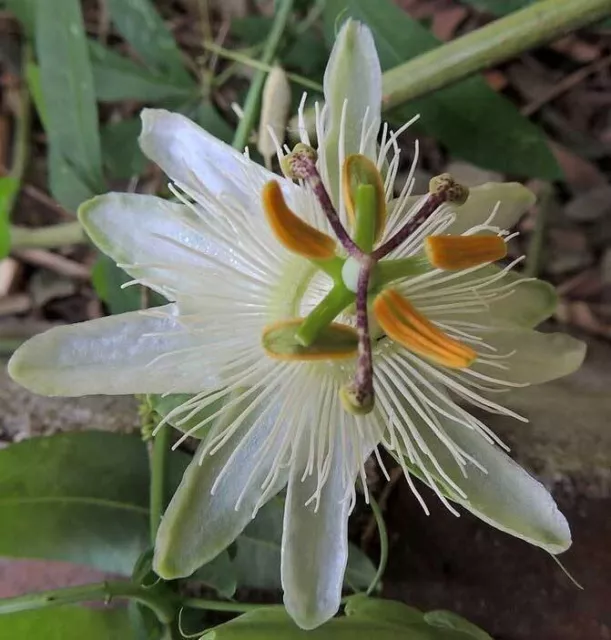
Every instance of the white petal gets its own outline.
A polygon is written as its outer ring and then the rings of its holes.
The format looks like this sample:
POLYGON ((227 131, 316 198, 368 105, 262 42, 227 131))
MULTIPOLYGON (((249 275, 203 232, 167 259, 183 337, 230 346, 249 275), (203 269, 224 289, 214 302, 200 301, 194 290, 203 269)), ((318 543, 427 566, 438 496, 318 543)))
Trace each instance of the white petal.
POLYGON ((281 576, 284 593, 284 603, 289 614, 302 629, 312 629, 322 624, 335 615, 340 605, 342 585, 348 557, 347 529, 350 505, 345 496, 346 492, 342 479, 342 465, 337 448, 329 477, 322 491, 317 511, 315 511, 315 502, 305 505, 317 488, 317 473, 311 475, 301 482, 302 470, 294 469, 289 480, 285 510, 281 557, 281 576))
POLYGON ((456 221, 443 233, 452 234, 461 234, 476 226, 484 223, 490 216, 498 204, 498 209, 490 224, 503 229, 511 229, 521 217, 536 201, 536 197, 529 189, 518 183, 487 183, 470 189, 469 196, 465 204, 461 206, 453 206, 456 213, 456 221))
MULTIPOLYGON (((411 406, 404 403, 405 408, 430 451, 447 475, 466 495, 465 499, 446 486, 446 495, 486 522, 499 529, 555 554, 566 550, 572 542, 567 521, 558 509, 552 497, 542 484, 535 479, 500 449, 486 440, 477 430, 469 428, 457 408, 452 408, 452 402, 440 405, 445 413, 455 416, 455 421, 436 411, 435 416, 439 425, 454 444, 477 461, 486 471, 467 461, 465 477, 448 448, 432 431, 411 406)), ((429 397, 433 405, 439 404, 439 399, 423 386, 418 385, 423 393, 429 397)), ((432 476, 439 478, 439 474, 429 459, 424 458, 427 469, 432 476)), ((439 486, 444 487, 444 482, 440 479, 439 486)), ((440 393, 447 397, 443 390, 439 389, 440 393)))
POLYGON ((186 185, 198 193, 202 184, 215 196, 228 195, 238 200, 243 207, 252 206, 253 194, 253 183, 259 186, 270 180, 279 178, 231 147, 213 136, 184 116, 164 110, 156 109, 144 109, 141 114, 143 127, 139 140, 143 152, 154 162, 174 181, 186 185))
POLYGON ((483 520, 499 529, 555 554, 565 550, 572 544, 568 523, 557 507, 552 497, 542 484, 535 479, 498 447, 489 443, 479 433, 446 419, 443 425, 446 432, 456 444, 469 453, 487 470, 488 474, 468 463, 466 479, 461 473, 447 452, 447 448, 438 440, 429 443, 433 453, 442 464, 447 473, 467 494, 467 500, 459 499, 455 500, 483 520))
POLYGON ((196 358, 190 352, 200 346, 197 337, 184 330, 177 318, 175 305, 167 305, 156 310, 162 317, 152 317, 141 312, 133 312, 52 329, 29 340, 16 351, 9 362, 9 374, 20 384, 37 393, 50 396, 78 396, 90 394, 126 394, 200 391, 213 381, 214 372, 207 372, 201 358, 202 352, 195 352, 196 358))
MULTIPOLYGON (((163 579, 173 579, 190 575, 201 566, 215 557, 234 540, 251 520, 263 491, 261 486, 271 468, 271 459, 262 461, 259 454, 264 443, 275 424, 276 412, 270 412, 260 421, 261 410, 252 410, 234 435, 213 456, 207 455, 200 465, 200 453, 208 446, 208 438, 201 443, 184 475, 181 483, 165 513, 157 535, 155 548, 154 569, 163 579), (210 493, 215 483, 214 494, 210 493), (222 471, 222 478, 217 482, 222 471)), ((228 427, 237 414, 234 410, 220 419, 225 422, 215 425, 209 438, 228 427)), ((273 497, 286 483, 288 472, 280 470, 278 478, 268 497, 273 497)))
POLYGON ((169 202, 163 199, 147 195, 120 193, 111 193, 90 199, 79 208, 79 218, 86 231, 97 247, 119 264, 136 265, 124 268, 132 276, 146 280, 150 287, 173 299, 186 285, 185 272, 200 276, 212 269, 212 263, 205 256, 227 263, 232 257, 226 246, 197 231, 199 221, 196 214, 186 206, 169 202), (163 269, 159 264, 167 264, 169 268, 163 269))
POLYGON ((337 37, 324 76, 324 92, 327 115, 325 139, 320 141, 321 147, 318 153, 324 152, 328 183, 332 191, 332 197, 336 206, 339 201, 339 190, 341 170, 338 149, 344 105, 346 103, 344 134, 344 152, 345 156, 359 152, 361 138, 363 127, 372 131, 363 153, 373 160, 377 159, 376 148, 377 134, 381 119, 382 83, 381 68, 372 34, 368 27, 354 20, 346 20, 337 37))
POLYGON ((497 349, 497 353, 501 355, 516 351, 513 355, 501 361, 508 369, 501 371, 476 362, 471 368, 509 382, 539 384, 565 376, 577 370, 583 362, 586 351, 586 343, 562 333, 552 333, 548 334, 526 329, 508 329, 496 329, 482 334, 482 338, 490 345, 497 349))
MULTIPOLYGON (((452 309, 444 310, 440 307, 445 303, 455 303, 443 289, 448 286, 453 287, 460 285, 465 287, 464 299, 471 297, 475 300, 475 293, 471 294, 468 288, 472 282, 475 287, 484 278, 493 278, 501 272, 501 268, 495 265, 487 265, 470 273, 456 277, 452 281, 436 284, 436 280, 446 277, 448 273, 442 273, 429 281, 425 292, 427 297, 422 301, 423 312, 432 319, 442 322, 453 320, 495 326, 533 328, 552 315, 556 309, 558 298, 555 288, 550 284, 542 280, 525 278, 515 271, 508 271, 499 279, 492 283, 489 288, 480 287, 479 291, 482 295, 498 287, 503 288, 497 299, 486 300, 481 311, 474 310, 467 313, 452 309), (429 294, 439 291, 439 298, 432 299, 429 294), (426 312, 427 305, 437 309, 430 312, 426 312)), ((403 291, 409 296, 409 280, 404 285, 403 291)), ((418 293, 411 297, 418 304, 418 293)))
MULTIPOLYGON (((508 182, 506 183, 488 183, 470 188, 468 200, 462 205, 448 205, 450 209, 456 213, 456 220, 444 230, 444 234, 451 234, 460 235, 476 226, 481 225, 489 219, 495 208, 499 204, 496 214, 490 222, 490 225, 504 229, 511 229, 536 201, 535 195, 528 189, 519 183, 508 182)), ((422 199, 422 195, 406 197, 406 203, 401 209, 406 213, 422 199)), ((388 206, 390 212, 397 203, 398 199, 394 199, 388 206)))
MULTIPOLYGON (((501 282, 505 283, 514 282, 516 286, 511 295, 489 302, 487 315, 489 323, 499 326, 518 326, 526 328, 534 328, 552 315, 557 307, 558 297, 556 290, 550 283, 538 279, 528 280, 513 272, 509 272, 501 282)), ((473 318, 472 322, 481 322, 473 318)))

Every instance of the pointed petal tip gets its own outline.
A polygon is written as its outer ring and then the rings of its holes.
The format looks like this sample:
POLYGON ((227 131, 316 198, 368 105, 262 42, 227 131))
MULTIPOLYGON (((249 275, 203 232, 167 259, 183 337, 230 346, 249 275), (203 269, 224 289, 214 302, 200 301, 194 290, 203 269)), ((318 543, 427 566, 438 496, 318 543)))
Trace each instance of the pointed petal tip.
POLYGON ((284 594, 283 602, 287 612, 291 617, 297 626, 306 631, 312 630, 322 625, 335 616, 339 609, 340 605, 340 599, 332 602, 322 602, 310 603, 310 606, 301 600, 296 601, 284 594))
POLYGON ((553 521, 547 532, 542 532, 541 538, 537 540, 526 539, 526 541, 540 547, 553 555, 558 555, 568 550, 572 544, 572 538, 569 524, 564 514, 560 511, 553 498, 550 493, 549 499, 551 503, 553 512, 551 520, 553 521))
POLYGON ((196 571, 198 567, 193 568, 193 569, 182 567, 175 561, 178 556, 176 553, 168 553, 168 545, 161 542, 158 536, 155 546, 153 561, 152 566, 155 573, 163 580, 172 580, 189 577, 196 571))
MULTIPOLYGON (((89 199, 82 203, 77 210, 77 217, 86 234, 96 247, 109 256, 116 262, 124 260, 126 256, 118 257, 117 250, 113 251, 113 244, 112 239, 106 232, 107 227, 112 226, 113 221, 118 227, 122 221, 121 216, 117 215, 121 210, 125 210, 130 198, 141 197, 134 194, 129 194, 117 192, 108 192, 89 199)), ((134 230, 130 229, 130 233, 134 230)))
POLYGON ((93 239, 92 233, 95 231, 94 226, 95 227, 93 218, 97 215, 103 205, 110 200, 115 200, 117 196, 123 195, 112 192, 95 196, 83 202, 77 209, 77 217, 88 236, 93 239))
POLYGON ((29 341, 19 347, 13 354, 9 360, 7 367, 8 374, 13 381, 28 389, 32 390, 28 384, 28 373, 29 369, 27 365, 27 353, 29 350, 29 341))
POLYGON ((66 390, 57 387, 56 379, 39 361, 39 353, 44 351, 44 344, 41 339, 54 331, 53 329, 28 340, 15 351, 8 362, 7 371, 12 380, 29 391, 38 395, 50 397, 55 396, 69 395, 66 390))
POLYGON ((148 108, 143 108, 140 113, 140 117, 142 126, 140 137, 144 134, 148 133, 157 120, 161 117, 171 116, 172 115, 170 111, 164 109, 148 108))
POLYGON ((138 137, 138 143, 143 153, 152 161, 158 164, 156 155, 160 137, 166 142, 169 138, 168 133, 178 128, 182 125, 192 126, 195 130, 200 128, 188 118, 179 113, 173 112, 165 109, 149 108, 143 108, 140 114, 142 128, 138 137))
POLYGON ((371 30, 367 24, 359 20, 353 18, 349 16, 342 22, 336 37, 336 42, 338 42, 345 37, 351 46, 354 46, 355 44, 368 46, 371 43, 373 43, 373 35, 371 30))

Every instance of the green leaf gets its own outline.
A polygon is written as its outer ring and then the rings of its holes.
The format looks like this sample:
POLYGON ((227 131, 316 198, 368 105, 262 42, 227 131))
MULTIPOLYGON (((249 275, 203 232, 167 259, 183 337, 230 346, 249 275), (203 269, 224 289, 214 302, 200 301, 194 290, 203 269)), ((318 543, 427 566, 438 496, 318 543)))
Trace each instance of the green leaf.
POLYGON ((104 189, 98 187, 94 187, 80 171, 68 160, 60 149, 52 145, 48 150, 49 184, 51 192, 55 200, 61 204, 66 210, 74 213, 83 202, 91 198, 104 189))
MULTIPOLYGON (((521 114, 511 102, 491 89, 482 77, 476 76, 414 101, 393 111, 390 119, 403 123, 418 113, 422 116, 419 125, 423 131, 439 140, 454 154, 482 167, 507 173, 553 180, 561 178, 561 172, 541 130, 521 114)), ((391 68, 437 46, 439 42, 430 32, 389 0, 380 0, 374 4, 367 0, 328 0, 324 14, 327 34, 332 37, 336 20, 345 14, 366 22, 373 32, 383 70, 391 68)))
POLYGON ((396 601, 372 598, 366 596, 362 594, 358 594, 348 598, 345 607, 345 612, 346 616, 353 616, 361 618, 368 618, 373 620, 380 619, 392 624, 403 625, 419 624, 424 621, 424 614, 417 609, 396 601))
POLYGON ((93 67, 93 75, 96 97, 101 101, 139 100, 145 102, 156 102, 171 98, 179 98, 184 99, 197 94, 198 88, 190 79, 180 80, 171 77, 160 75, 149 70, 129 59, 124 57, 94 41, 90 40, 88 44, 93 67))
MULTIPOLYGON (((236 569, 238 586, 265 589, 280 589, 280 563, 283 526, 284 502, 281 498, 274 498, 265 505, 236 541, 237 552, 233 561, 236 569)), ((377 571, 369 559, 354 545, 350 544, 348 564, 345 577, 345 584, 353 590, 365 589, 377 571)))
MULTIPOLYGON (((55 559, 90 565, 108 572, 129 575, 138 557, 149 545, 149 514, 148 510, 149 472, 145 446, 139 437, 94 431, 64 434, 24 441, 0 451, 0 552, 0 556, 55 559)), ((170 476, 172 485, 176 487, 186 464, 186 456, 175 453, 170 456, 170 476)))
POLYGON ((451 629, 465 633, 471 638, 475 640, 493 640, 490 635, 469 621, 455 613, 443 610, 436 610, 424 614, 424 618, 428 624, 438 627, 451 629))
POLYGON ((134 117, 106 125, 101 132, 102 149, 104 165, 113 179, 129 179, 142 173, 146 167, 147 161, 138 144, 138 138, 141 128, 140 117, 134 117))
MULTIPOLYGON (((322 80, 328 56, 325 45, 318 33, 310 30, 301 33, 297 33, 289 27, 287 31, 287 46, 282 48, 279 53, 279 59, 282 66, 298 70, 308 77, 317 80, 322 80)), ((231 25, 231 33, 242 41, 246 46, 253 46, 265 41, 272 27, 273 19, 265 16, 248 16, 246 17, 233 19, 231 25)))
POLYGON ((235 567, 230 558, 229 553, 225 550, 210 562, 199 569, 188 579, 200 582, 216 591, 221 596, 228 599, 234 595, 237 587, 237 579, 235 567))
POLYGON ((345 607, 346 616, 352 616, 362 619, 367 619, 383 621, 387 623, 403 626, 419 625, 423 622, 435 627, 454 630, 476 640, 492 640, 490 636, 472 623, 453 612, 441 610, 423 613, 417 609, 396 601, 370 598, 362 594, 358 594, 348 598, 345 607))
POLYGON ((376 573, 376 568, 369 557, 357 546, 353 544, 349 544, 349 558, 344 580, 345 585, 355 592, 366 589, 371 583, 375 577, 376 573))
POLYGON ((184 106, 178 109, 178 110, 198 124, 208 132, 224 142, 230 143, 233 136, 233 129, 222 117, 212 103, 208 102, 199 102, 192 106, 184 106))
POLYGON ((97 111, 93 89, 92 75, 80 4, 77 0, 65 0, 59 3, 45 2, 36 2, 36 52, 40 67, 40 76, 47 123, 47 136, 50 147, 50 189, 55 198, 69 209, 74 209, 83 198, 83 186, 89 191, 87 197, 104 190, 97 111), (68 187, 68 176, 71 171, 79 178, 73 195, 68 187))
POLYGON ((273 18, 262 16, 247 16, 240 18, 234 18, 231 22, 231 31, 232 35, 242 40, 244 45, 253 46, 265 40, 273 24, 273 18))
POLYGON ((113 638, 128 640, 134 637, 134 631, 126 609, 115 609, 101 610, 69 605, 53 609, 46 609, 8 614, 2 616, 1 623, 3 633, 2 637, 11 640, 30 640, 36 638, 43 638, 47 640, 106 640, 113 638))
MULTIPOLYGON (((108 307, 112 314, 118 314, 143 308, 143 287, 136 285, 121 289, 122 285, 133 280, 130 276, 117 266, 113 260, 100 252, 93 266, 91 275, 92 283, 97 295, 108 307)), ((166 304, 168 302, 159 294, 147 289, 148 307, 166 304)))
POLYGON ((35 9, 34 4, 37 0, 4 0, 4 3, 7 9, 14 14, 21 24, 25 32, 30 36, 32 36, 34 32, 35 16, 35 9))
POLYGON ((26 62, 26 79, 29 91, 44 129, 48 129, 48 120, 43 96, 41 78, 40 68, 35 62, 26 62))
POLYGON ((269 607, 245 614, 204 634, 201 640, 373 640, 463 640, 469 640, 470 636, 458 631, 430 626, 426 624, 399 625, 383 620, 374 620, 353 616, 333 619, 318 628, 307 631, 298 628, 282 607, 273 608, 269 607))
MULTIPOLYGON (((320 36, 316 33, 312 31, 306 31, 294 38, 281 57, 283 65, 292 69, 296 69, 311 79, 322 81, 328 57, 325 45, 320 36)), ((300 94, 304 90, 300 87, 300 94)))
POLYGON ((181 80, 189 80, 189 75, 184 66, 181 53, 172 35, 164 23, 161 17, 150 0, 107 0, 107 5, 111 18, 119 32, 138 54, 145 64, 162 75, 181 80))
MULTIPOLYGON (((82 202, 93 195, 92 187, 63 154, 61 150, 55 145, 51 145, 49 151, 49 163, 50 181, 53 186, 53 192, 56 199, 63 204, 66 209, 74 212, 82 202)), ((26 79, 30 93, 39 116, 45 130, 48 130, 50 126, 48 114, 43 93, 40 65, 29 61, 26 66, 26 79)))
POLYGON ((0 177, 0 259, 6 257, 10 250, 10 213, 14 202, 20 188, 20 182, 17 178, 10 176, 0 177))
MULTIPOLYGON (((149 608, 134 601, 129 601, 127 607, 127 613, 132 629, 132 634, 126 637, 135 640, 168 640, 163 627, 154 613, 149 608)), ((123 640, 123 638, 118 639, 123 640)))

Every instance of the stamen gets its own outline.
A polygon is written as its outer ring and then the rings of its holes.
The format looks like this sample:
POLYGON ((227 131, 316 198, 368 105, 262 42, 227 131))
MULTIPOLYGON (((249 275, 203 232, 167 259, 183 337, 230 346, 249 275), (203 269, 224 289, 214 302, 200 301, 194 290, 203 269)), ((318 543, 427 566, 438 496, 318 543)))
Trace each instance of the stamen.
POLYGON ((425 202, 416 215, 410 218, 397 233, 372 253, 374 259, 379 260, 401 245, 432 215, 438 210, 441 205, 447 202, 462 204, 466 201, 469 192, 467 188, 458 183, 448 174, 442 174, 431 179, 429 186, 429 193, 425 202))
POLYGON ((296 337, 296 330, 301 326, 303 319, 298 318, 277 322, 264 328, 262 338, 262 345, 267 355, 271 358, 281 360, 305 361, 320 360, 336 360, 356 356, 359 339, 357 333, 352 327, 338 323, 332 323, 319 330, 314 341, 309 346, 304 346, 296 337))
POLYGON ((271 228, 278 240, 289 250, 310 259, 329 259, 334 256, 336 243, 332 238, 311 226, 298 217, 287 205, 278 181, 270 181, 263 188, 262 196, 265 213, 271 228))
POLYGON ((460 342, 451 338, 439 329, 414 308, 412 304, 393 290, 386 290, 376 298, 373 307, 376 318, 382 328, 389 337, 413 352, 437 363, 450 368, 464 368, 470 366, 477 356, 474 350, 460 342))
POLYGON ((362 253, 344 227, 334 207, 316 166, 316 151, 300 142, 295 147, 293 152, 285 157, 282 167, 286 175, 294 179, 303 180, 310 186, 336 236, 349 255, 356 257, 360 257, 362 253))
POLYGON ((501 236, 481 235, 458 236, 448 235, 439 235, 426 237, 425 250, 428 258, 432 265, 443 270, 455 271, 467 269, 476 266, 497 261, 505 257, 507 253, 507 246, 505 241, 501 236))

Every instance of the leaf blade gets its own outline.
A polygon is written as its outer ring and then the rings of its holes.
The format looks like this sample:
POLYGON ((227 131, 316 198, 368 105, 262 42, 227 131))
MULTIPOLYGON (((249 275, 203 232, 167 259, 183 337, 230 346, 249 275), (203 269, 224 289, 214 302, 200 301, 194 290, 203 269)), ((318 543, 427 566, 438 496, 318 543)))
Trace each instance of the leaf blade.
POLYGON ((82 184, 92 195, 104 189, 97 110, 93 87, 93 79, 80 4, 77 0, 66 0, 60 3, 39 2, 35 4, 36 15, 35 34, 36 50, 41 72, 41 85, 48 127, 46 131, 51 151, 50 187, 54 197, 67 207, 73 209, 75 199, 70 197, 70 189, 59 188, 67 174, 67 170, 53 171, 57 161, 61 159, 74 171, 82 184))
POLYGON ((120 638, 127 639, 133 637, 134 631, 125 609, 99 610, 76 606, 65 606, 57 609, 46 609, 8 614, 2 616, 2 630, 6 637, 15 640, 43 637, 47 640, 81 640, 85 638, 89 640, 108 640, 108 638, 120 638))
POLYGON ((169 99, 186 99, 192 97, 197 91, 197 86, 189 79, 177 79, 155 73, 130 59, 122 56, 93 40, 88 40, 88 46, 92 62, 93 75, 96 97, 103 102, 110 102, 131 99, 146 102, 156 102, 169 99))
POLYGON ((189 76, 184 66, 181 53, 171 33, 152 3, 148 0, 108 0, 107 4, 111 18, 120 34, 133 48, 147 65, 161 74, 173 78, 184 80, 189 80, 189 76))
POLYGON ((429 626, 425 623, 406 625, 400 625, 390 622, 354 616, 335 618, 318 628, 306 631, 298 628, 282 607, 269 607, 245 614, 213 629, 202 636, 201 640, 372 640, 396 640, 401 637, 410 640, 468 640, 470 636, 453 629, 429 626))
MULTIPOLYGON (((0 555, 11 557, 55 559, 90 565, 105 571, 129 575, 137 559, 149 545, 148 518, 148 461, 144 445, 138 436, 91 431, 79 433, 70 433, 23 441, 0 451, 0 519, 4 525, 0 529, 0 555)), ((184 456, 172 454, 172 481, 176 484, 185 465, 184 456)))

